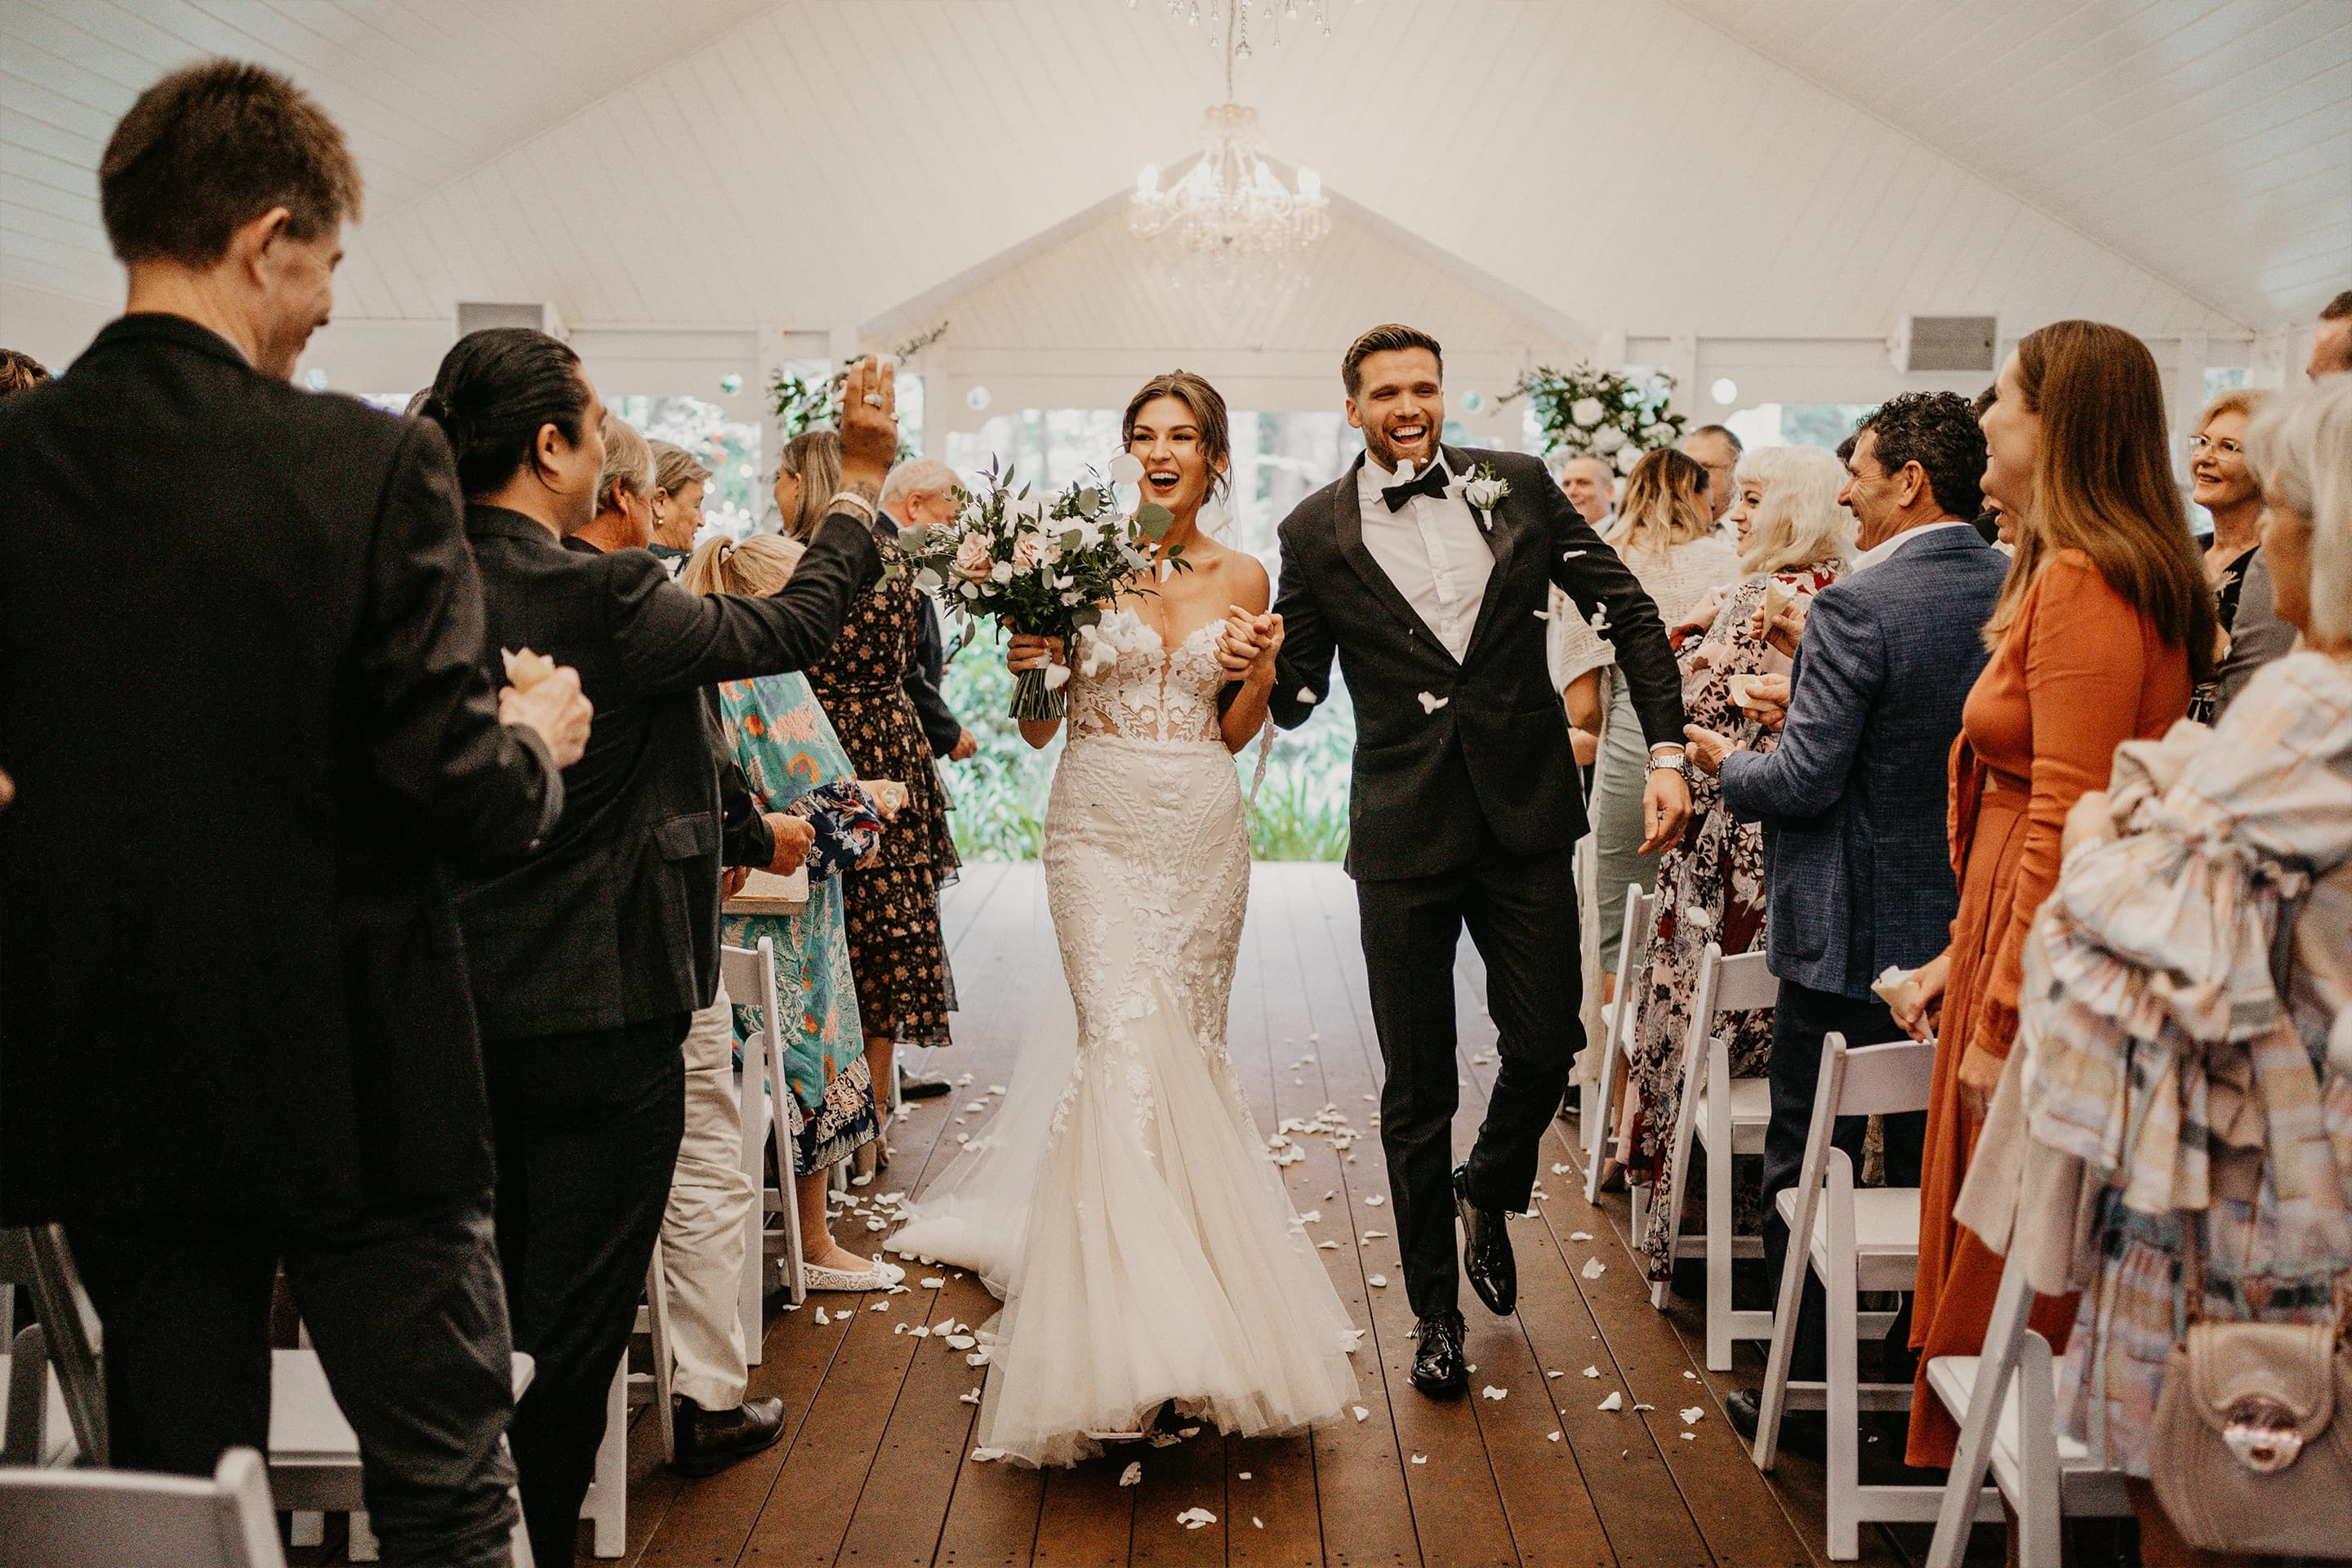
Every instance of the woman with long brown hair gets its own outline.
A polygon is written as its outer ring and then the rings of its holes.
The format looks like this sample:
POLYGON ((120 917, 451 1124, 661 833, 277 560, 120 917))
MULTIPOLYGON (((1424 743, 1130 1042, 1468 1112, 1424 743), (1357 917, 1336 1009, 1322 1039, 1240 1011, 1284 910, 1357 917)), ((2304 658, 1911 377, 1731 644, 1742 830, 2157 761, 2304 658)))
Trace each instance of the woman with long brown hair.
MULTIPOLYGON (((1598 731, 1601 738, 1589 808, 1597 850, 1595 900, 1604 1000, 1612 994, 1629 883, 1649 889, 1655 882, 1659 859, 1640 853, 1644 841, 1643 798, 1651 763, 1627 682, 1616 678, 1613 647, 1593 627, 1579 623, 1570 626, 1560 670, 1576 728, 1598 731)), ((1664 623, 1672 627, 1711 590, 1737 583, 1742 574, 1738 549, 1717 530, 1708 500, 1709 470, 1685 453, 1664 447, 1643 456, 1628 476, 1615 526, 1605 537, 1655 603, 1664 623)))
MULTIPOLYGON (((1919 1263, 1911 1342, 1920 1354, 1906 1463, 1948 1467, 1958 1430, 1924 1380, 1930 1359, 1979 1351, 2002 1261, 1950 1215, 2017 1028, 2022 945, 2033 916, 2056 882, 2065 816, 2084 793, 2106 787, 2117 743, 2159 736, 2186 712, 2194 682, 2210 676, 2216 641, 2213 600, 2169 470, 2160 375, 2147 345, 2120 328, 2064 320, 2029 334, 2008 357, 1981 424, 1989 451, 1983 490, 2018 527, 2017 554, 1984 635, 1994 654, 1969 694, 1951 763, 1949 822, 1960 903, 1947 952, 1916 973, 1918 1005, 1895 1009, 1899 1022, 1926 1038, 1931 1012, 1939 1046, 1923 1153, 1919 1263)), ((2032 1326, 2061 1348, 2074 1313, 2074 1297, 2042 1299, 2032 1326)))

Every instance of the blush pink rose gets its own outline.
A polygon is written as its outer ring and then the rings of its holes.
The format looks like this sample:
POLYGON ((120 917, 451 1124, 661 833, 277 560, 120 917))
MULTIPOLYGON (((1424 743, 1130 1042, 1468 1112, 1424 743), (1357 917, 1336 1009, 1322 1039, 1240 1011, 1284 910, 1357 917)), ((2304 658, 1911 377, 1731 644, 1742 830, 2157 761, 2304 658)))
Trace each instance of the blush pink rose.
POLYGON ((955 569, 969 580, 978 582, 987 580, 992 563, 988 542, 978 533, 967 533, 960 542, 954 562, 955 569))

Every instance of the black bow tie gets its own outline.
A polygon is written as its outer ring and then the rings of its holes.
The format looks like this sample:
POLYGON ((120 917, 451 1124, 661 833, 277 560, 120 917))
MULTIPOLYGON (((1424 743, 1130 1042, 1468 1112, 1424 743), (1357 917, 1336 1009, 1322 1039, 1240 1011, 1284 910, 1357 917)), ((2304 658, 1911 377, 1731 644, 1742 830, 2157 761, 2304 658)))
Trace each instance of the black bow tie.
POLYGON ((1404 483, 1383 487, 1381 493, 1391 512, 1401 511, 1414 496, 1424 496, 1436 500, 1445 499, 1449 477, 1444 466, 1433 459, 1419 476, 1404 483))

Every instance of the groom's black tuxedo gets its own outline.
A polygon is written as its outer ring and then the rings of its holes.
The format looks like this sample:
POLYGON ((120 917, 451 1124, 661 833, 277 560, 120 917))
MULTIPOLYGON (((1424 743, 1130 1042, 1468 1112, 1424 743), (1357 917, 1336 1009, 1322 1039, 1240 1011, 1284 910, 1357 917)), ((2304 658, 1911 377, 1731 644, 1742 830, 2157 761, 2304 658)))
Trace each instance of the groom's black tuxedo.
POLYGON ((1548 680, 1543 617, 1555 583, 1588 618, 1599 609, 1648 740, 1682 740, 1680 678, 1655 605, 1640 584, 1565 500, 1538 460, 1517 453, 1445 448, 1444 463, 1458 479, 1483 465, 1508 482, 1510 491, 1479 525, 1493 561, 1477 617, 1457 660, 1365 544, 1359 465, 1304 501, 1282 524, 1281 612, 1286 633, 1271 711, 1286 728, 1303 723, 1327 694, 1337 653, 1357 715, 1349 869, 1356 879, 1373 1016, 1387 1068, 1381 1118, 1409 1298, 1423 1319, 1454 1311, 1458 1286, 1451 1186, 1451 1125, 1458 1100, 1453 971, 1465 925, 1485 961, 1500 1064, 1486 1115, 1467 1161, 1468 1198, 1481 1208, 1527 1209, 1542 1134, 1560 1101, 1570 1064, 1581 1045, 1579 921, 1569 850, 1586 825, 1561 697, 1548 680))
POLYGON ((1632 573, 1568 503, 1539 460, 1523 454, 1445 447, 1444 458, 1457 479, 1484 465, 1509 482, 1509 492, 1483 524, 1494 563, 1465 655, 1457 661, 1371 556, 1363 541, 1357 465, 1300 503, 1281 526, 1282 574, 1276 609, 1285 618, 1286 640, 1271 710, 1278 726, 1299 726, 1326 697, 1335 651, 1354 703, 1358 728, 1352 777, 1349 873, 1363 881, 1429 876, 1469 864, 1486 832, 1509 854, 1538 855, 1571 847, 1587 825, 1560 694, 1550 687, 1545 662, 1545 613, 1552 583, 1565 589, 1587 618, 1601 608, 1649 742, 1683 740, 1679 676, 1654 605, 1632 573), (1445 701, 1429 711, 1422 695, 1445 701))

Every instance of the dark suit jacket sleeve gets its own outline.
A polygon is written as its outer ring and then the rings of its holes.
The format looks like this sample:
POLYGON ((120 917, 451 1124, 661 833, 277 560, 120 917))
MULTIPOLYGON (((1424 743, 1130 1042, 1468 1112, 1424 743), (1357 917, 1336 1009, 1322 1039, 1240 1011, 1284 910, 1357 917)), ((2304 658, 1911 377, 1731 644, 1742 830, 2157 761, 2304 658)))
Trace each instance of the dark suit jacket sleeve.
POLYGON ((1777 750, 1766 755, 1737 750, 1725 756, 1719 777, 1726 802, 1736 818, 1801 820, 1821 816, 1843 796, 1871 710, 1885 679, 1885 659, 1880 628, 1851 595, 1826 592, 1815 597, 1805 626, 1787 716, 1777 750))
POLYGON ((1273 608, 1284 621, 1284 645, 1277 659, 1276 689, 1270 699, 1270 713, 1278 728, 1290 729, 1304 723, 1328 697, 1336 643, 1318 605, 1300 549, 1295 546, 1294 532, 1306 508, 1318 503, 1312 496, 1282 529, 1282 567, 1279 587, 1273 608))
POLYGON ((474 557, 466 541, 454 468, 444 437, 427 423, 412 421, 394 458, 369 561, 371 613, 360 629, 356 656, 363 705, 363 743, 377 777, 412 806, 436 849, 461 862, 493 863, 524 853, 551 828, 562 807, 562 782, 543 745, 499 721, 497 695, 482 666, 487 616, 474 557))
POLYGON ((940 688, 945 667, 937 612, 927 599, 920 606, 917 640, 901 683, 915 709, 928 744, 936 755, 944 756, 952 752, 965 728, 945 702, 940 688))
POLYGON ((829 652, 857 595, 870 588, 881 574, 879 552, 866 527, 852 515, 837 513, 826 519, 785 586, 772 596, 698 595, 674 584, 658 560, 644 551, 618 551, 604 558, 609 579, 607 608, 610 636, 631 681, 648 693, 663 693, 810 667, 829 652))
POLYGON ((1534 478, 1528 487, 1534 492, 1549 545, 1547 566, 1550 580, 1568 593, 1588 622, 1597 608, 1606 608, 1601 633, 1612 644, 1648 744, 1682 743, 1685 721, 1680 668, 1666 637, 1658 608, 1633 574, 1569 503, 1540 464, 1530 462, 1534 478))

